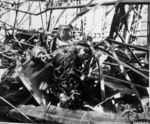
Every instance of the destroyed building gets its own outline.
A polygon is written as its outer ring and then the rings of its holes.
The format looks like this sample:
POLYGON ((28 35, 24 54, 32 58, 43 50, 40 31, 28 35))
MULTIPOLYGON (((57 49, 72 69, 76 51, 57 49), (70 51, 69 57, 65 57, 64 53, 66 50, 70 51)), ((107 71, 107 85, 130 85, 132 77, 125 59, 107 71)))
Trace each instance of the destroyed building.
POLYGON ((103 123, 150 123, 150 94, 149 69, 150 15, 150 0, 12 0, 1 0, 0 3, 0 76, 0 122, 37 123, 58 123, 62 124, 103 123))

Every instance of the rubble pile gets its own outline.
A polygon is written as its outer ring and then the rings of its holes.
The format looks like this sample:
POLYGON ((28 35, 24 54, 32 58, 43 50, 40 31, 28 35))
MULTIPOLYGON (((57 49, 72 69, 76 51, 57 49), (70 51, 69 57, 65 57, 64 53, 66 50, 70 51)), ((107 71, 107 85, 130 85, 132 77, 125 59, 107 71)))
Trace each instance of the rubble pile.
MULTIPOLYGON (((52 33, 47 31, 23 30, 17 30, 16 34, 11 33, 6 27, 5 24, 1 26, 1 29, 5 30, 6 34, 4 42, 0 44, 0 81, 1 79, 0 88, 0 114, 7 115, 7 114, 13 118, 13 114, 17 111, 27 119, 30 120, 26 115, 32 116, 32 112, 25 115, 19 110, 20 106, 25 105, 33 105, 38 107, 41 106, 48 111, 50 106, 63 111, 67 110, 72 112, 79 111, 89 112, 93 111, 99 113, 105 113, 125 115, 131 121, 138 121, 137 113, 148 112, 150 111, 149 102, 149 63, 147 58, 144 57, 149 55, 149 49, 139 46, 128 44, 125 43, 119 32, 121 28, 120 24, 127 26, 125 21, 116 22, 116 19, 122 19, 120 13, 114 15, 114 20, 111 27, 110 35, 108 38, 104 39, 97 43, 93 43, 91 37, 88 36, 78 41, 74 39, 74 33, 76 28, 71 25, 62 25, 55 29, 52 33), (115 38, 114 34, 120 36, 122 40, 122 42, 118 42, 115 38), (59 45, 59 42, 64 42, 65 45, 59 45), (139 51, 141 52, 134 53, 132 51, 139 51)), ((121 9, 124 5, 116 4, 116 10, 121 9)), ((50 111, 50 113, 55 115, 55 111, 50 111)), ((54 116, 50 116, 56 121, 57 120, 54 116)), ((95 116, 91 113, 90 116, 95 116)))

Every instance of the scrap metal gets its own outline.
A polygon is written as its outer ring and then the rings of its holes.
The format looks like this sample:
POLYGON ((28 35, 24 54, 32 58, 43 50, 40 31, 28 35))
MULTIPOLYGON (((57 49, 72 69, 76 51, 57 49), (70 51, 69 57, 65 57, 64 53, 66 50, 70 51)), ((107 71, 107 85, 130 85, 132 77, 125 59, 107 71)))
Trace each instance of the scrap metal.
MULTIPOLYGON (((14 25, 12 26, 1 20, 0 21, 2 24, 1 29, 5 31, 5 38, 4 42, 0 44, 0 56, 1 58, 0 67, 9 70, 1 76, 0 91, 1 98, 0 104, 3 109, 8 105, 9 105, 7 113, 10 113, 10 106, 16 110, 27 119, 34 122, 17 108, 19 104, 22 104, 48 107, 47 113, 50 107, 55 108, 62 108, 70 111, 80 110, 84 111, 109 112, 126 114, 132 112, 136 112, 140 113, 149 111, 148 101, 145 105, 142 103, 143 98, 149 98, 149 69, 148 71, 149 62, 144 61, 143 64, 140 59, 149 54, 149 49, 144 47, 134 45, 129 42, 125 42, 125 38, 120 33, 121 28, 124 28, 124 32, 129 33, 130 26, 128 28, 127 20, 131 11, 135 8, 140 12, 134 16, 138 16, 136 19, 140 17, 142 6, 137 5, 136 7, 130 8, 126 14, 124 7, 125 3, 131 4, 132 3, 141 4, 145 3, 150 4, 147 0, 139 1, 118 0, 111 2, 100 2, 96 4, 92 4, 93 0, 91 0, 88 4, 75 6, 60 6, 59 9, 63 9, 83 7, 79 13, 72 20, 68 25, 60 25, 56 27, 57 24, 65 10, 63 10, 52 27, 48 24, 47 28, 44 27, 44 22, 41 14, 51 10, 58 9, 58 7, 50 7, 43 11, 39 2, 40 13, 35 13, 37 14, 19 10, 18 4, 14 4, 16 9, 12 8, 0 7, 7 9, 16 11, 16 15, 14 25), (89 35, 95 26, 80 40, 76 41, 74 38, 74 32, 76 32, 76 27, 72 25, 72 23, 78 21, 80 16, 82 19, 87 13, 91 12, 101 5, 109 4, 113 2, 113 7, 104 15, 107 16, 114 8, 116 13, 114 16, 111 26, 109 37, 103 39, 98 43, 93 43, 89 35), (18 18, 18 12, 25 13, 23 19, 27 13, 34 16, 41 15, 41 19, 43 28, 40 30, 28 30, 20 29, 20 25, 16 26, 17 16, 18 18), (133 50, 140 51, 140 56, 133 52, 133 50), (57 45, 60 41, 65 43, 65 45, 57 45), (122 42, 115 40, 118 35, 122 42), (20 91, 24 96, 20 97, 20 91), (129 108, 125 109, 126 104, 129 108), (125 49, 119 49, 120 46, 125 49), (125 20, 121 19, 126 16, 125 20), (3 100, 7 105, 2 103, 3 100), (89 10, 88 7, 92 7, 89 10), (128 49, 128 52, 124 51, 128 49), (12 99, 15 97, 16 95, 16 99, 12 99), (11 100, 13 101, 11 105, 11 100)), ((133 25, 136 23, 135 18, 129 20, 133 25)), ((50 15, 48 23, 50 22, 51 17, 50 15)), ((137 26, 133 28, 137 31, 137 26)), ((69 4, 70 0, 66 3, 69 4)), ((32 4, 28 7, 31 8, 32 4)), ((130 33, 133 33, 132 29, 130 33)), ((22 19, 20 23, 24 20, 22 19)), ((47 114, 45 114, 46 118, 47 114)))

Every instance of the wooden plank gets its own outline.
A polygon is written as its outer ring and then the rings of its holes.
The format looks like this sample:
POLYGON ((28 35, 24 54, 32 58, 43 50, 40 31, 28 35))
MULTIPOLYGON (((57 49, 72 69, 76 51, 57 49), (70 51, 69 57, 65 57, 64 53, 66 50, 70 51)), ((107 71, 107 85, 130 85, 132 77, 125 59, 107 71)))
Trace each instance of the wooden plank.
MULTIPOLYGON (((102 124, 117 124, 121 123, 122 124, 126 124, 131 123, 131 120, 128 120, 127 117, 120 114, 106 113, 100 113, 92 111, 88 111, 72 110, 60 108, 52 105, 50 107, 46 106, 40 106, 36 107, 32 105, 27 105, 26 107, 25 105, 18 108, 18 109, 28 116, 36 120, 40 120, 37 122, 42 123, 42 122, 47 123, 55 123, 72 124, 76 124, 80 123, 81 124, 102 124)), ((26 120, 20 115, 21 114, 14 110, 11 110, 8 115, 8 116, 18 120, 22 122, 29 122, 26 120)), ((143 113, 145 114, 136 114, 137 118, 144 119, 148 121, 146 122, 150 121, 150 115, 147 113, 143 113)))

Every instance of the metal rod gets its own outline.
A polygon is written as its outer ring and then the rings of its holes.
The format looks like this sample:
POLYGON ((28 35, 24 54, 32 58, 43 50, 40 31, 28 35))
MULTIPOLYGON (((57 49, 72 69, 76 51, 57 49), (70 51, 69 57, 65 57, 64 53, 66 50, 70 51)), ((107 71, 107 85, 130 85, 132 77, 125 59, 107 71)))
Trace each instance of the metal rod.
MULTIPOLYGON (((142 65, 137 57, 129 47, 127 45, 127 48, 136 60, 141 67, 142 65)), ((116 31, 117 35, 121 38, 122 42, 125 43, 125 41, 123 37, 116 31)))
MULTIPOLYGON (((47 30, 48 32, 50 28, 51 18, 53 11, 51 9, 48 22, 47 30)), ((53 1, 55 0, 52 0, 51 5, 52 7, 53 5, 53 1)))
POLYGON ((14 9, 15 9, 16 6, 20 7, 21 6, 24 4, 22 3, 20 4, 19 4, 15 6, 13 7, 15 8, 8 8, 8 9, 4 7, 0 7, 0 8, 4 8, 6 10, 8 11, 3 12, 5 13, 0 14, 1 17, 5 14, 14 9))
POLYGON ((122 74, 123 74, 125 78, 129 83, 129 84, 136 96, 140 103, 142 111, 143 110, 144 112, 144 107, 141 101, 141 99, 139 93, 132 82, 132 81, 125 69, 123 65, 119 59, 116 53, 115 52, 114 47, 111 46, 113 45, 108 44, 108 45, 110 49, 110 51, 118 64, 122 74))
MULTIPOLYGON (((28 16, 25 21, 21 24, 20 24, 18 28, 20 28, 29 18, 28 16)), ((36 7, 36 9, 32 12, 35 12, 39 7, 40 6, 36 7)))
POLYGON ((149 52, 149 49, 142 47, 132 45, 124 43, 119 42, 112 39, 106 39, 106 41, 111 42, 117 44, 122 45, 126 47, 129 47, 137 49, 137 50, 149 52))
MULTIPOLYGON (((9 9, 20 12, 29 14, 34 15, 36 16, 46 12, 50 10, 63 9, 71 9, 78 8, 82 8, 86 6, 85 4, 81 5, 69 6, 59 6, 51 7, 41 12, 37 13, 30 13, 25 11, 19 10, 8 8, 6 9, 9 9)), ((150 4, 150 1, 148 0, 123 0, 122 3, 127 4, 150 4)), ((116 3, 117 1, 118 0, 115 0, 111 1, 106 1, 101 5, 105 5, 103 6, 108 5, 112 5, 116 3)), ((99 3, 95 3, 93 4, 92 4, 88 7, 92 7, 98 4, 99 3)))
POLYGON ((16 40, 18 39, 14 40, 12 38, 12 41, 22 44, 27 45, 33 47, 34 47, 36 46, 26 43, 21 42, 16 40))
MULTIPOLYGON (((29 29, 31 29, 31 25, 32 25, 32 15, 29 15, 29 29)), ((28 10, 29 12, 31 12, 31 6, 32 6, 32 4, 30 5, 30 2, 29 2, 29 7, 28 10)), ((34 3, 32 2, 32 3, 34 3)))
MULTIPOLYGON (((1 20, 0 21, 1 22, 12 28, 13 29, 6 29, 9 30, 15 29, 19 31, 23 31, 27 32, 28 31, 30 33, 40 33, 42 32, 34 31, 29 31, 24 29, 20 29, 12 26, 13 25, 10 25, 7 23, 1 20)), ((38 8, 37 6, 36 10, 38 8)), ((3 27, 2 28, 5 30, 3 27)), ((6 36, 5 35, 5 37, 6 37, 6 36)))
MULTIPOLYGON (((87 7, 88 7, 92 4, 93 0, 92 0, 87 4, 86 4, 84 8, 77 14, 75 18, 73 18, 69 24, 69 25, 73 23, 75 21, 80 17, 80 13, 81 15, 85 9, 86 11, 87 7)), ((100 5, 99 3, 98 5, 100 5)))
MULTIPOLYGON (((113 99, 111 98, 115 97, 116 94, 115 94, 111 96, 106 98, 106 99, 95 106, 99 107, 100 106, 108 100, 113 99)), ((118 94, 118 93, 117 92, 117 94, 118 94)))
MULTIPOLYGON (((64 14, 66 10, 64 10, 66 9, 62 10, 60 14, 55 22, 55 23, 51 29, 50 28, 50 33, 52 33, 52 32, 59 21, 63 14, 64 14)), ((67 2, 67 5, 70 5, 70 0, 67 2)))
MULTIPOLYGON (((16 27, 18 14, 18 12, 17 10, 16 13, 14 24, 14 27, 16 27)), ((13 28, 12 35, 14 34, 14 30, 13 28)), ((18 10, 19 8, 20 7, 16 7, 17 9, 18 10)))
MULTIPOLYGON (((144 73, 140 70, 136 68, 128 63, 121 60, 119 61, 126 67, 137 73, 147 79, 149 79, 149 76, 144 73)), ((100 50, 106 54, 110 57, 115 60, 111 53, 110 53, 104 49, 99 47, 95 47, 95 48, 100 50)))
MULTIPOLYGON (((106 78, 110 78, 109 79, 118 81, 126 84, 130 84, 130 82, 128 81, 117 78, 110 76, 106 75, 102 75, 106 78)), ((144 89, 147 89, 147 87, 138 85, 139 84, 135 84, 133 83, 134 86, 144 89)))
MULTIPOLYGON (((103 64, 115 66, 117 66, 119 65, 115 63, 111 63, 105 62, 103 64)), ((138 69, 144 72, 149 73, 149 70, 148 69, 144 69, 136 67, 138 68, 138 69)), ((126 69, 126 66, 125 67, 126 69)))
MULTIPOLYGON (((26 11, 18 10, 14 8, 13 9, 11 8, 6 8, 9 9, 20 12, 33 15, 37 16, 50 10, 54 10, 63 9, 71 9, 82 8, 86 6, 86 4, 82 5, 78 5, 72 6, 59 6, 51 7, 45 10, 38 13, 31 13, 26 11), (80 8, 80 6, 81 6, 81 7, 80 8)), ((90 7, 92 7, 98 4, 91 4, 90 7)))
POLYGON ((103 17, 108 15, 119 3, 121 3, 122 0, 118 0, 110 10, 103 14, 103 16, 99 18, 99 19, 96 23, 92 28, 91 30, 90 28, 90 30, 84 38, 88 36, 94 29, 98 24, 100 20, 101 21, 103 17))
MULTIPOLYGON (((105 82, 109 82, 110 79, 110 81, 116 83, 113 81, 120 82, 121 82, 125 84, 129 84, 130 82, 127 81, 122 79, 117 78, 110 76, 106 75, 103 75, 104 79, 105 82)), ((143 86, 136 84, 133 83, 134 86, 147 90, 148 87, 144 86, 143 86)), ((91 74, 94 75, 99 76, 98 72, 96 72, 94 73, 91 74)), ((93 79, 92 75, 91 78, 93 79)), ((96 80, 98 80, 97 78, 96 80)), ((95 77, 94 76, 94 78, 95 78, 95 77)))
MULTIPOLYGON (((45 31, 44 27, 44 23, 42 14, 41 13, 41 19, 43 31, 44 29, 45 31)), ((40 13, 42 11, 41 4, 39 0, 39 5, 40 13)))
MULTIPOLYGON (((19 22, 18 25, 20 25, 25 17, 26 15, 26 14, 25 12, 22 18, 19 22)), ((31 7, 33 3, 33 2, 29 5, 28 10, 29 12, 31 8, 31 7)))
POLYGON ((100 62, 99 58, 96 58, 96 59, 98 66, 99 80, 101 93, 101 100, 103 101, 105 98, 105 85, 104 87, 105 83, 104 85, 103 71, 102 66, 100 63, 100 62))
POLYGON ((10 76, 14 71, 16 69, 14 69, 2 80, 1 84, 3 84, 5 80, 9 77, 10 77, 10 76))
POLYGON ((2 97, 0 96, 1 101, 2 100, 10 106, 17 111, 22 115, 28 120, 33 123, 36 123, 32 120, 18 109, 8 101, 2 97))
MULTIPOLYGON (((148 17, 147 30, 147 45, 149 49, 150 47, 150 5, 148 5, 148 11, 147 15, 148 13, 148 17)), ((149 81, 149 89, 148 87, 149 92, 148 90, 149 96, 149 103, 150 103, 150 78, 149 81)), ((150 52, 146 54, 148 55, 146 57, 148 58, 146 58, 149 63, 150 53, 150 52)), ((149 105, 150 108, 150 104, 149 105)), ((149 67, 150 67, 150 66, 149 65, 149 67)))

